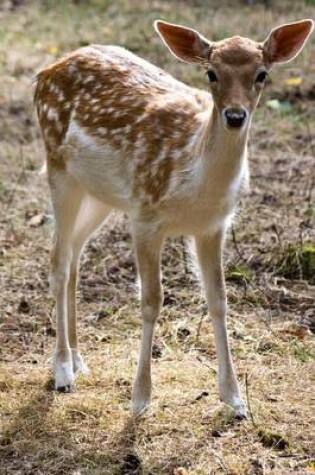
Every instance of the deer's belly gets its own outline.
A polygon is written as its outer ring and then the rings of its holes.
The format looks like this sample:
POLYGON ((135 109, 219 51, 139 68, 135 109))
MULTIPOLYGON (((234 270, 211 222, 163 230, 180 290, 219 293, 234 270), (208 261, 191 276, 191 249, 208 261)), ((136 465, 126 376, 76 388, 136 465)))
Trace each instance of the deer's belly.
POLYGON ((184 204, 179 208, 171 213, 169 213, 165 221, 166 232, 173 235, 182 234, 193 235, 209 231, 213 231, 221 228, 227 225, 233 215, 235 207, 235 203, 223 198, 220 200, 215 200, 213 199, 207 203, 196 206, 184 204))

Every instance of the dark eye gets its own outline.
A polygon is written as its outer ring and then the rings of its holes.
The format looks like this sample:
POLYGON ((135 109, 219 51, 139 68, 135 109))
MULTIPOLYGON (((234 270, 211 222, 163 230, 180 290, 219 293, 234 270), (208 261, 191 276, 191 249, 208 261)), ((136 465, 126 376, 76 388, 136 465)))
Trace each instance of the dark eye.
POLYGON ((257 75, 256 79, 256 83, 257 83, 261 84, 265 82, 266 79, 268 74, 267 73, 266 71, 262 71, 257 75))
POLYGON ((209 80, 209 82, 214 83, 214 82, 218 82, 217 76, 216 75, 213 70, 208 70, 207 73, 209 80))

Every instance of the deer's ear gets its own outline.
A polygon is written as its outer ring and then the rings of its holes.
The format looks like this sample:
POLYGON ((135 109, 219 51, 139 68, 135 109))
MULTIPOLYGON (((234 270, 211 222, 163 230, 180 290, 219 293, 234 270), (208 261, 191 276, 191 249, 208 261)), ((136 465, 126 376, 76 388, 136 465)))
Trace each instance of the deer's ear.
POLYGON ((314 23, 312 19, 307 19, 297 22, 283 25, 273 29, 268 37, 263 44, 263 49, 266 62, 271 66, 278 63, 285 63, 290 61, 296 57, 300 53, 304 46, 314 27, 314 23))
POLYGON ((204 63, 208 60, 211 52, 211 43, 196 31, 192 29, 169 23, 160 20, 154 21, 154 27, 166 45, 177 58, 183 61, 191 63, 192 62, 204 63))

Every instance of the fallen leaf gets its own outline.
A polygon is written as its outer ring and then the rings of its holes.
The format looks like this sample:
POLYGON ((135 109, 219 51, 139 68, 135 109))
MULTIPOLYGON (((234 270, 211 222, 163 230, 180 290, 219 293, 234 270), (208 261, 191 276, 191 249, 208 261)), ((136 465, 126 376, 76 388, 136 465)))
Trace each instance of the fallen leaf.
POLYGON ((284 328, 281 333, 282 333, 297 337, 300 341, 311 335, 311 331, 309 329, 306 325, 293 324, 288 327, 284 328))
POLYGON ((28 223, 30 227, 39 227, 46 223, 49 219, 51 217, 45 213, 40 213, 36 215, 35 215, 30 219, 28 223))
POLYGON ((312 471, 315 471, 315 461, 311 461, 307 464, 307 468, 312 471))
POLYGON ((290 86, 298 86, 303 82, 303 78, 301 77, 293 77, 286 79, 284 82, 285 85, 290 86))
POLYGON ((47 48, 46 50, 49 54, 54 55, 58 54, 59 49, 56 45, 52 45, 48 47, 47 48))

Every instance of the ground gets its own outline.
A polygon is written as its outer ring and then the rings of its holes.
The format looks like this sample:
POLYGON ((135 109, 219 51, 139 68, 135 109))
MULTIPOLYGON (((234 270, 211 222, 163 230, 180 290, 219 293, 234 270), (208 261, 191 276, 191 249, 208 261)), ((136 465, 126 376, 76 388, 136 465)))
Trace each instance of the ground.
POLYGON ((181 64, 169 55, 151 26, 156 17, 192 26, 215 40, 237 33, 263 40, 274 25, 315 16, 314 1, 269 1, 270 8, 258 1, 249 6, 241 1, 193 1, 133 0, 43 1, 20 0, 0 3, 0 118, 0 283, 0 474, 89 475, 210 475, 311 474, 315 472, 314 417, 315 248, 314 87, 315 44, 313 39, 299 58, 280 70, 274 71, 254 120, 250 143, 251 188, 242 198, 237 216, 228 237, 225 259, 229 306, 229 333, 242 391, 249 407, 249 419, 243 422, 234 421, 228 408, 219 402, 216 380, 217 366, 212 328, 198 283, 190 267, 188 251, 183 239, 168 241, 163 261, 165 298, 153 349, 153 407, 142 420, 132 420, 130 412, 131 383, 136 364, 141 324, 138 307, 136 274, 126 216, 113 216, 102 231, 89 244, 82 259, 81 282, 78 291, 81 349, 91 370, 89 377, 79 377, 75 394, 56 394, 51 380, 50 359, 55 339, 54 309, 48 286, 50 240, 53 226, 46 176, 39 172, 44 160, 44 151, 32 102, 32 78, 42 67, 68 51, 91 42, 120 44, 166 69, 182 81, 206 88, 204 73, 195 67, 181 64))

